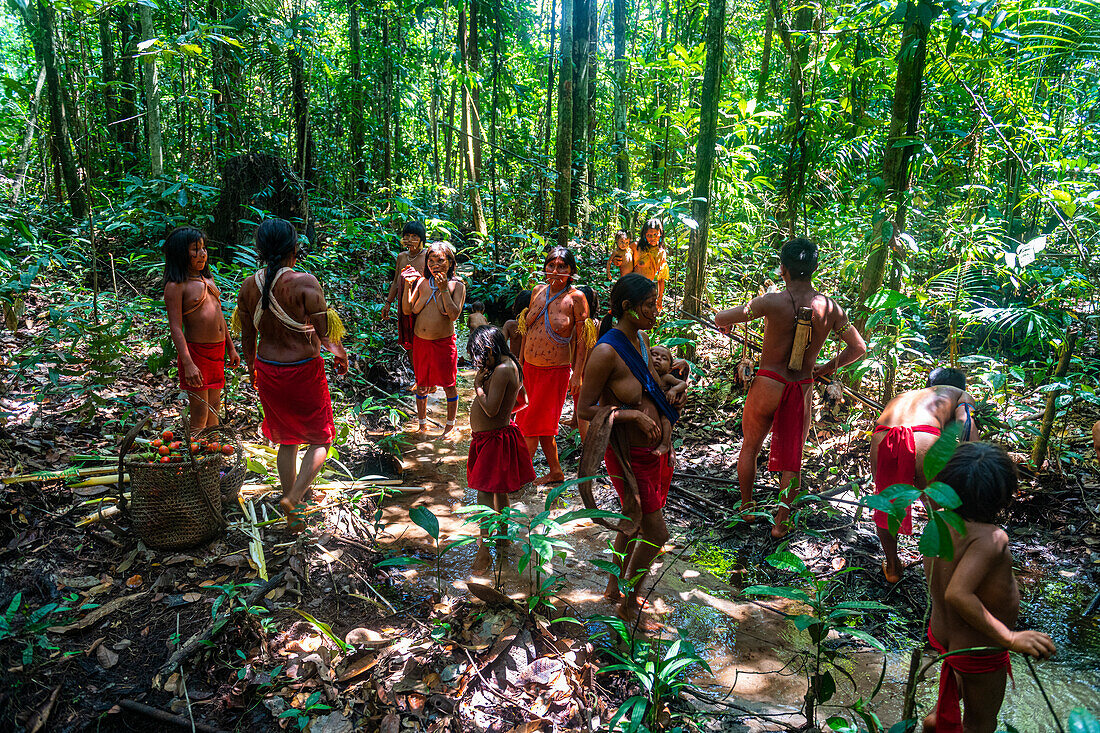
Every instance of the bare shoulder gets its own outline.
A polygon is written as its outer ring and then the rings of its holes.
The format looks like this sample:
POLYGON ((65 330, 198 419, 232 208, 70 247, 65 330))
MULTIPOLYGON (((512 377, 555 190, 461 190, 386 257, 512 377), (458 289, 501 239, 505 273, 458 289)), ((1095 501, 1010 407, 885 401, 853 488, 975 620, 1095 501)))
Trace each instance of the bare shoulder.
POLYGON ((449 287, 452 293, 464 293, 466 288, 465 282, 461 278, 456 276, 449 281, 449 287))
POLYGON ((409 264, 410 260, 409 253, 406 251, 402 251, 397 254, 396 260, 396 267, 398 271, 402 270, 406 266, 409 264))
POLYGON ((1009 554, 1010 541, 1006 531, 999 526, 987 523, 967 521, 966 525, 968 545, 966 549, 977 550, 982 554, 994 557, 1003 557, 1009 554))
POLYGON ((546 289, 548 287, 546 283, 540 283, 533 288, 531 292, 531 303, 533 304, 536 298, 542 295, 542 294, 546 289))
POLYGON ((185 282, 174 282, 170 281, 165 283, 164 292, 164 296, 165 300, 172 298, 181 298, 184 291, 185 282))

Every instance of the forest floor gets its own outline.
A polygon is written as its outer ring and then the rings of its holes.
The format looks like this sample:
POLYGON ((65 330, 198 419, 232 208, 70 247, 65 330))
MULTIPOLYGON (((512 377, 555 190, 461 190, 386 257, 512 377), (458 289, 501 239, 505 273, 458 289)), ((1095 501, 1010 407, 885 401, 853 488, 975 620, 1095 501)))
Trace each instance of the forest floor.
MULTIPOLYGON (((461 374, 460 439, 406 441, 394 466, 377 449, 381 436, 370 418, 355 425, 339 450, 351 474, 397 473, 402 487, 382 498, 370 490, 318 490, 308 532, 295 538, 280 521, 261 528, 263 562, 249 543, 250 524, 236 505, 228 508, 229 531, 204 547, 184 552, 148 550, 121 515, 77 527, 112 487, 75 487, 66 479, 9 483, 0 495, 0 724, 32 731, 167 729, 173 724, 203 730, 308 730, 318 733, 424 730, 588 730, 605 724, 623 700, 639 691, 637 680, 624 672, 600 673, 616 643, 601 617, 614 609, 600 598, 606 576, 588 561, 609 559, 609 532, 582 519, 562 527, 563 555, 552 564, 557 611, 581 622, 555 621, 557 614, 527 612, 531 575, 514 571, 522 546, 514 545, 500 575, 472 578, 473 543, 438 553, 438 548, 477 532, 458 510, 476 501, 464 482, 470 373, 461 374), (438 545, 413 519, 414 507, 426 507, 439 523, 438 545)), ((788 624, 789 601, 743 595, 748 584, 797 585, 792 574, 763 562, 778 547, 765 528, 732 521, 732 476, 739 445, 738 394, 726 388, 704 390, 684 412, 678 466, 667 513, 673 537, 656 571, 650 609, 666 627, 665 639, 683 635, 712 669, 689 668, 694 690, 668 703, 668 713, 704 730, 784 730, 804 723, 798 712, 807 684, 808 637, 788 624)), ((864 698, 888 725, 899 717, 910 647, 923 644, 924 591, 914 542, 903 548, 911 569, 894 587, 882 580, 872 523, 851 504, 868 484, 866 419, 842 407, 819 415, 807 452, 805 486, 833 502, 805 507, 787 546, 839 600, 880 601, 894 610, 866 612, 856 625, 895 651, 882 655, 849 634, 833 635, 825 644, 840 655, 836 697, 824 715, 840 714, 864 698)), ((1063 647, 1061 666, 1040 668, 1057 686, 1063 708, 1097 699, 1100 623, 1086 612, 1100 589, 1100 481, 1094 467, 1083 463, 1066 473, 1027 474, 1009 524, 1024 597, 1022 625, 1049 631, 1063 647)), ((178 408, 148 391, 145 365, 135 363, 115 375, 118 399, 84 422, 69 411, 80 404, 6 398, 2 408, 13 415, 0 429, 0 474, 66 469, 77 455, 111 456, 134 415, 125 404, 148 404, 161 425, 170 425, 178 408)), ((1022 672, 1008 704, 1020 730, 1041 730, 1042 707, 1022 672)), ((277 497, 253 474, 243 493, 262 519, 276 516, 277 497)), ((245 396, 237 395, 232 423, 248 441, 258 424, 245 396)), ((548 490, 527 488, 518 504, 530 518, 544 509, 548 490)), ((568 470, 576 465, 578 438, 563 431, 559 437, 568 470)), ((556 518, 577 502, 572 488, 550 511, 556 518)), ((613 491, 602 483, 596 490, 601 506, 614 508, 613 491)), ((935 677, 921 686, 919 700, 928 703, 935 677)), ((32 385, 41 375, 17 372, 12 378, 32 385)), ((5 331, 0 344, 9 354, 16 338, 5 331)), ((444 402, 432 398, 433 416, 440 421, 444 402)))

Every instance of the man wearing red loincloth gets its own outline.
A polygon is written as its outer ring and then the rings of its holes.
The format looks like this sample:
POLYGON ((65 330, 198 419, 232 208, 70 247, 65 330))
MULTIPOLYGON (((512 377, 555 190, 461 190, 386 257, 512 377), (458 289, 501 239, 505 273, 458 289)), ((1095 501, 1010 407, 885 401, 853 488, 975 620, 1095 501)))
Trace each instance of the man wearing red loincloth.
POLYGON ((751 386, 745 402, 743 417, 743 441, 737 465, 742 513, 750 511, 756 472, 756 461, 768 432, 772 433, 769 470, 781 472, 780 487, 782 504, 775 516, 771 535, 779 540, 790 531, 787 523, 794 492, 791 482, 800 477, 802 450, 808 431, 811 412, 813 377, 827 375, 862 358, 866 350, 862 337, 850 323, 843 309, 830 298, 815 290, 811 278, 818 265, 818 246, 806 239, 796 237, 782 246, 780 272, 786 286, 783 290, 754 298, 748 304, 719 312, 714 321, 727 334, 733 325, 764 317, 765 323, 760 368, 751 386), (810 326, 798 370, 789 368, 800 307, 811 311, 810 326), (845 348, 840 354, 822 365, 816 365, 817 357, 830 332, 844 342, 845 348))

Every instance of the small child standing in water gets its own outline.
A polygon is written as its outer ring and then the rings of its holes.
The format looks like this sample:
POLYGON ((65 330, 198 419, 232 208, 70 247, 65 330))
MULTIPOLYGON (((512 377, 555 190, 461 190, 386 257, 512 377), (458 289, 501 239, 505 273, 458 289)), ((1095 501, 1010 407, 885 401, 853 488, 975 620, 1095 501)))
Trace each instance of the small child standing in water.
POLYGON ((224 363, 228 353, 231 366, 236 368, 241 362, 233 341, 229 336, 218 289, 214 283, 209 267, 204 234, 194 227, 178 227, 169 233, 163 245, 165 286, 164 293, 171 338, 176 348, 180 387, 188 392, 190 397, 190 430, 193 435, 204 428, 218 425, 222 390, 225 384, 224 363))
POLYGON ((994 733, 1010 667, 1009 651, 1046 659, 1056 652, 1050 636, 1036 631, 1014 631, 1019 611, 1019 592, 1013 572, 1008 535, 996 522, 1011 504, 1018 485, 1015 467, 1003 449, 986 443, 974 442, 961 444, 936 479, 954 489, 963 503, 955 510, 965 521, 965 536, 950 529, 954 547, 954 560, 932 559, 927 571, 932 607, 927 639, 939 655, 977 647, 997 647, 1005 651, 955 654, 944 659, 939 682, 939 695, 935 711, 924 719, 924 731, 934 733, 994 733), (959 711, 960 698, 966 715, 959 711))
MULTIPOLYGON (((477 491, 477 502, 499 512, 509 505, 509 496, 536 478, 532 462, 520 430, 512 420, 513 409, 523 388, 522 369, 510 350, 502 331, 494 326, 484 326, 473 332, 467 342, 472 363, 477 369, 474 382, 475 395, 470 407, 470 421, 472 436, 467 465, 468 487, 477 491)), ((476 575, 484 573, 492 565, 489 549, 484 540, 488 530, 483 525, 478 552, 471 570, 476 575)), ((502 548, 498 542, 498 553, 502 548)))

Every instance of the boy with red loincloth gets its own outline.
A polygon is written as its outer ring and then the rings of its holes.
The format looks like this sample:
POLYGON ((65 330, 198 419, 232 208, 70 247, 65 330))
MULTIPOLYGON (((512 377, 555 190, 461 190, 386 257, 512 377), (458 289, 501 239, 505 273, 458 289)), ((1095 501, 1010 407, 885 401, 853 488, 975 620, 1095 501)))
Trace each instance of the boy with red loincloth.
POLYGON ((1007 534, 996 522, 1010 505, 1017 488, 1015 467, 1003 449, 986 443, 963 443, 935 480, 951 486, 963 503, 954 511, 965 520, 965 536, 950 528, 954 551, 953 560, 933 558, 927 568, 932 611, 927 634, 930 643, 939 655, 980 647, 999 647, 1005 651, 979 651, 950 655, 943 659, 936 709, 923 721, 925 733, 994 733, 1010 667, 1009 651, 1046 659, 1057 651, 1049 635, 1035 631, 1013 631, 1019 613, 1019 596, 1007 534), (965 712, 960 714, 960 698, 965 712))
POLYGON ((398 305, 398 339, 401 346, 409 353, 412 349, 415 314, 406 313, 402 305, 406 300, 406 292, 416 286, 419 274, 424 271, 426 252, 424 248, 426 241, 426 228, 420 221, 409 221, 402 229, 401 241, 406 250, 397 255, 394 279, 391 283, 382 312, 383 320, 389 317, 391 306, 396 298, 398 305))
POLYGON ((419 434, 427 433, 427 396, 438 387, 444 388, 447 404, 447 422, 440 437, 448 436, 455 427, 458 403, 457 382, 457 353, 455 323, 462 313, 466 291, 465 284, 454 276, 456 261, 453 247, 445 242, 436 242, 428 249, 424 273, 414 288, 407 291, 405 310, 416 316, 412 354, 413 367, 416 380, 416 399, 419 434))
POLYGON ((165 269, 164 301, 167 311, 171 337, 178 354, 177 364, 181 388, 190 394, 190 431, 193 435, 204 428, 218 425, 222 390, 225 384, 224 364, 227 353, 232 367, 240 366, 240 357, 229 334, 222 307, 219 290, 214 283, 208 265, 204 233, 192 227, 179 227, 170 232, 164 243, 165 269))
MULTIPOLYGON (((478 503, 500 512, 509 505, 509 496, 535 479, 531 458, 512 416, 523 388, 521 367, 510 351, 502 331, 494 326, 483 326, 472 333, 468 342, 471 361, 477 369, 474 386, 475 394, 470 410, 470 421, 472 436, 467 465, 468 486, 477 491, 478 503)), ((492 563, 489 548, 483 541, 489 527, 483 526, 472 571, 476 575, 484 573, 492 563)), ((498 561, 504 548, 498 540, 498 561)))
POLYGON ((517 423, 525 438, 531 458, 541 444, 550 472, 537 480, 539 484, 562 482, 565 478, 558 459, 556 436, 566 395, 576 395, 579 390, 588 350, 584 337, 584 325, 588 317, 588 306, 584 295, 572 285, 576 272, 575 256, 568 248, 557 246, 548 253, 544 268, 546 283, 533 288, 529 309, 519 325, 524 335, 523 352, 524 387, 529 401, 526 409, 517 416, 517 423))
POLYGON ((733 325, 764 317, 765 323, 760 368, 747 395, 743 415, 743 441, 737 464, 742 513, 751 510, 757 460, 767 432, 773 433, 768 469, 780 472, 781 506, 775 516, 771 535, 778 540, 788 533, 790 508, 800 475, 803 444, 808 433, 811 410, 813 377, 827 375, 862 358, 866 350, 862 337, 850 323, 843 309, 831 299, 815 290, 811 278, 818 265, 818 247, 808 239, 794 238, 782 245, 780 272, 786 286, 783 290, 758 296, 745 305, 719 312, 714 321, 724 333, 729 333, 733 325), (811 309, 811 327, 799 369, 792 370, 789 363, 796 333, 796 318, 800 308, 811 309), (816 359, 830 332, 845 343, 845 349, 824 365, 816 365, 816 359))
MULTIPOLYGON (((961 371, 948 368, 937 368, 929 374, 927 388, 904 392, 887 404, 877 421, 871 439, 871 464, 873 468, 875 491, 879 493, 895 484, 907 484, 923 490, 926 484, 923 465, 924 457, 944 429, 955 420, 962 424, 961 438, 966 441, 979 440, 979 435, 971 414, 975 401, 966 391, 966 377, 961 371)), ((885 577, 891 584, 900 581, 902 569, 898 555, 897 535, 889 530, 887 513, 876 510, 874 515, 877 531, 885 556, 882 566, 885 577)), ((911 510, 907 510, 905 518, 897 533, 911 535, 913 531, 911 510)))
POLYGON ((322 347, 333 354, 337 373, 344 374, 348 368, 348 357, 339 341, 344 329, 334 311, 328 308, 320 284, 313 275, 294 270, 299 253, 298 234, 290 223, 281 219, 267 219, 256 230, 256 248, 265 268, 243 282, 238 298, 238 310, 233 320, 240 325, 244 355, 252 384, 256 387, 264 412, 262 430, 267 439, 278 444, 277 465, 283 497, 280 502, 290 532, 300 532, 304 525, 300 515, 311 484, 326 459, 335 434, 330 395, 321 354, 322 347), (307 447, 296 469, 299 444, 307 447))

